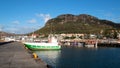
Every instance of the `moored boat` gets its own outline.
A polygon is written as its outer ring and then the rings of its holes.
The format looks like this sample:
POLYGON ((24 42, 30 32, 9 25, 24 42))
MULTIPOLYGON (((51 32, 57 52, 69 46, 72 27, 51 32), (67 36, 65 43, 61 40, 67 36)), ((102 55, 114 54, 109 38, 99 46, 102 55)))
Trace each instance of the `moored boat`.
POLYGON ((48 49, 54 50, 61 49, 61 47, 58 43, 56 38, 54 37, 50 37, 52 38, 49 38, 47 43, 43 42, 26 42, 24 43, 26 47, 32 50, 50 50, 48 49))

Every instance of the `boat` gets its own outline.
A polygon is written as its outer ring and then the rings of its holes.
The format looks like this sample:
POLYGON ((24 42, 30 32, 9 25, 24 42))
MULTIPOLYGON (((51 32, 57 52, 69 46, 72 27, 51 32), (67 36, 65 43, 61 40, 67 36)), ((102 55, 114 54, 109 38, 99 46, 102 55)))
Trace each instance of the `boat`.
POLYGON ((48 41, 49 42, 24 42, 24 44, 28 49, 33 50, 56 50, 61 49, 61 47, 58 43, 57 39, 53 36, 49 38, 48 41))
POLYGON ((97 48, 98 40, 94 41, 96 40, 90 40, 86 41, 85 47, 89 48, 93 48, 93 47, 97 48))

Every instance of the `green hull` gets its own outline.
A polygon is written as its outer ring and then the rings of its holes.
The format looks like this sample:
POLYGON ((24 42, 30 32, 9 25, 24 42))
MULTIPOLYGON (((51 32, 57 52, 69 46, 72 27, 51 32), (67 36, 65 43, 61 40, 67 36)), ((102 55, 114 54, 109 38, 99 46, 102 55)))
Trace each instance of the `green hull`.
POLYGON ((25 45, 28 49, 35 50, 56 50, 61 49, 61 46, 41 46, 33 45, 25 44, 25 45))

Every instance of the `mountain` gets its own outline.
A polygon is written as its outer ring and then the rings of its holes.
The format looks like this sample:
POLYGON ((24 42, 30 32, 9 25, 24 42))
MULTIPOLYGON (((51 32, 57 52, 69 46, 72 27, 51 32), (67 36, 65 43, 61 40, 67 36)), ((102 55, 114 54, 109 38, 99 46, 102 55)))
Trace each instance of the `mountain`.
POLYGON ((0 36, 12 36, 16 35, 16 34, 4 32, 2 31, 0 31, 0 36))
POLYGON ((44 27, 36 31, 35 33, 41 33, 45 34, 53 32, 51 33, 100 33, 101 30, 112 29, 120 29, 120 24, 118 24, 108 20, 102 20, 96 17, 86 14, 76 15, 68 14, 65 14, 58 16, 55 18, 48 20, 44 27))

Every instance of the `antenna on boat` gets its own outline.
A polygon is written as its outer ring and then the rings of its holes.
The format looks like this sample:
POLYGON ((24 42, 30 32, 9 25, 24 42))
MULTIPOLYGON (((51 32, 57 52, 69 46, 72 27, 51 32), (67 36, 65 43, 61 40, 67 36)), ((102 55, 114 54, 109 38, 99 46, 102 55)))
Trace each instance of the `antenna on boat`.
POLYGON ((53 32, 52 29, 53 31, 52 24, 51 22, 50 25, 51 28, 50 29, 50 34, 54 33, 53 32))

